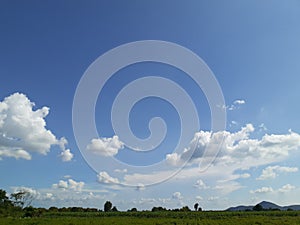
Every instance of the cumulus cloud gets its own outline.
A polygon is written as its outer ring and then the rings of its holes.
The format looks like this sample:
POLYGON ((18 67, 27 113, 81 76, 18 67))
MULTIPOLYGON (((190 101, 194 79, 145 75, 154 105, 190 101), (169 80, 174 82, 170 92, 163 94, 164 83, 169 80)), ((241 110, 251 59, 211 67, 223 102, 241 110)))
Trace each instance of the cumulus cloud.
POLYGON ((193 186, 198 188, 201 189, 207 189, 210 187, 206 185, 203 180, 199 179, 200 180, 197 180, 195 185, 193 186))
POLYGON ((240 130, 236 132, 221 131, 213 133, 212 132, 204 131, 197 132, 190 144, 186 149, 183 154, 176 156, 176 158, 173 162, 180 161, 177 158, 180 158, 184 161, 191 157, 191 161, 199 162, 207 160, 204 157, 210 158, 210 153, 204 154, 208 146, 220 146, 220 151, 213 163, 216 164, 228 164, 226 165, 234 164, 241 169, 246 169, 250 167, 273 163, 281 160, 289 155, 291 151, 299 149, 300 145, 300 134, 291 131, 287 134, 276 135, 274 134, 266 134, 260 139, 251 139, 250 136, 254 129, 253 124, 248 124, 240 130))
POLYGON ((52 187, 54 188, 67 189, 68 188, 68 184, 67 181, 60 180, 57 184, 53 184, 52 187))
POLYGON ((70 149, 66 149, 65 147, 68 143, 67 141, 63 136, 59 141, 58 143, 62 151, 60 154, 60 156, 63 162, 66 162, 71 161, 74 155, 71 153, 70 149))
POLYGON ((271 187, 264 187, 257 189, 253 191, 252 189, 250 192, 252 194, 259 194, 276 193, 286 193, 291 191, 295 189, 296 187, 290 184, 285 184, 287 185, 284 185, 280 188, 276 190, 275 190, 271 187))
POLYGON ((172 198, 178 200, 184 199, 183 198, 183 197, 181 193, 179 192, 175 192, 172 194, 172 198))
POLYGON ((58 140, 52 132, 46 129, 46 123, 45 118, 49 113, 49 107, 44 107, 34 110, 35 104, 28 99, 26 95, 19 93, 14 93, 3 100, 0 104, 0 158, 7 157, 13 157, 17 159, 21 158, 29 161, 32 157, 32 153, 38 153, 46 156, 52 145, 59 145, 64 152, 65 149, 65 143, 64 145, 65 138, 58 140))
POLYGON ((108 157, 111 157, 117 154, 119 150, 124 148, 124 143, 119 140, 118 135, 117 137, 116 135, 111 138, 102 138, 92 139, 90 144, 87 145, 87 151, 89 151, 95 154, 97 154, 108 157))
POLYGON ((83 186, 84 188, 85 183, 81 181, 78 182, 72 179, 69 179, 65 181, 63 180, 61 180, 57 183, 52 185, 53 188, 56 189, 69 190, 80 191, 78 192, 82 191, 83 186))
POLYGON ((294 189, 296 188, 296 187, 290 184, 287 184, 285 185, 278 190, 278 191, 282 193, 289 192, 294 189))
POLYGON ((97 175, 98 179, 99 184, 100 183, 111 184, 120 184, 119 180, 116 178, 111 177, 107 172, 103 171, 101 172, 97 175))
POLYGON ((298 168, 296 167, 287 167, 281 166, 275 165, 277 166, 268 166, 267 168, 263 169, 262 174, 256 179, 258 180, 262 180, 273 179, 277 177, 279 172, 289 173, 298 172, 298 168))
POLYGON ((80 181, 81 182, 76 182, 76 181, 72 179, 68 179, 68 182, 69 186, 68 184, 69 189, 71 189, 75 191, 81 191, 85 184, 84 182, 80 181))
POLYGON ((274 192, 273 188, 271 187, 264 187, 257 189, 253 191, 252 189, 250 192, 250 193, 255 194, 259 194, 270 193, 274 192))
MULTIPOLYGON (((245 179, 251 176, 248 172, 240 173, 251 168, 280 162, 286 159, 300 148, 300 135, 291 131, 285 134, 266 134, 259 138, 251 138, 252 134, 255 130, 252 124, 248 124, 236 132, 220 131, 215 133, 206 131, 197 132, 187 148, 180 154, 170 154, 165 160, 176 166, 180 166, 182 161, 189 160, 187 166, 180 171, 176 176, 176 180, 198 179, 201 175, 201 179, 210 180, 211 187, 224 187, 231 192, 243 187, 237 182, 231 182, 240 179, 245 179), (213 161, 209 151, 205 155, 204 153, 209 145, 215 146, 219 145, 220 141, 223 141, 220 147, 220 151, 213 161), (201 170, 201 163, 207 161, 211 162, 211 166, 204 171, 201 170), (213 184, 216 180, 223 181, 223 184, 213 184), (196 146, 195 151, 192 150, 196 146)), ((161 180, 169 176, 173 169, 166 167, 169 169, 146 173, 125 174, 124 179, 124 183, 148 183, 161 180)), ((298 170, 294 168, 280 167, 277 172, 289 172, 298 170)), ((195 185, 201 187, 201 182, 195 185)))
POLYGON ((71 161, 73 157, 73 155, 70 150, 71 149, 65 149, 67 150, 63 150, 60 154, 60 158, 61 156, 62 161, 67 162, 67 161, 71 161))
POLYGON ((172 154, 167 154, 166 157, 166 162, 170 165, 174 165, 172 166, 178 165, 178 164, 180 160, 180 155, 176 153, 170 153, 172 154))

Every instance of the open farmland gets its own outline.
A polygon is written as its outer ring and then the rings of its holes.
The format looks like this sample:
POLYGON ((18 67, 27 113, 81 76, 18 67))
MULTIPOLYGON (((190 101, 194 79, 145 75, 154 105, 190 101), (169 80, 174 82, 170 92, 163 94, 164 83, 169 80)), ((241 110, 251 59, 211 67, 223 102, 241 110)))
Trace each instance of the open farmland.
POLYGON ((87 225, 118 224, 133 224, 142 225, 151 224, 168 225, 166 224, 175 225, 217 225, 258 224, 289 225, 300 224, 300 211, 286 212, 274 212, 268 211, 270 212, 126 212, 106 213, 102 212, 98 213, 46 213, 37 218, 0 218, 0 224, 7 225, 87 225))

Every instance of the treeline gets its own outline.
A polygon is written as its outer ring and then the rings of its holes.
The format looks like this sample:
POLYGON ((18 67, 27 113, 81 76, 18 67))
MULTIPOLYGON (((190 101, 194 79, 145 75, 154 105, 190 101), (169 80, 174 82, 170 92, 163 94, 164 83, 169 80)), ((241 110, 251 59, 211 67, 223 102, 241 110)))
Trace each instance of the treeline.
MULTIPOLYGON (((103 210, 95 208, 71 207, 62 207, 60 208, 53 206, 48 209, 44 208, 35 208, 30 205, 34 199, 34 195, 32 193, 25 189, 18 190, 17 192, 13 193, 8 196, 5 190, 0 189, 0 216, 30 217, 38 217, 45 213, 63 213, 84 212, 88 213, 103 212, 117 212, 119 211, 116 206, 114 206, 110 201, 106 201, 103 207, 103 210)), ((152 210, 144 210, 143 212, 168 212, 172 211, 177 212, 186 212, 193 211, 187 206, 183 206, 182 208, 172 209, 168 209, 160 206, 158 207, 153 207, 152 210)), ((194 208, 195 211, 202 211, 202 209, 197 202, 195 203, 194 208)), ((127 210, 127 212, 138 212, 137 208, 132 208, 127 210)))

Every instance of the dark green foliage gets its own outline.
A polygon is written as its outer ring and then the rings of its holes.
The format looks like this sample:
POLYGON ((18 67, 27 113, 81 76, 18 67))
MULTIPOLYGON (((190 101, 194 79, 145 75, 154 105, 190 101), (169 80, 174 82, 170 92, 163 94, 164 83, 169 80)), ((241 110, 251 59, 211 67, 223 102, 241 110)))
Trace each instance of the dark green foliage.
POLYGON ((263 207, 259 204, 258 204, 253 207, 253 211, 262 211, 263 209, 263 207))
POLYGON ((12 202, 7 196, 7 194, 5 190, 0 189, 0 217, 5 216, 15 216, 20 215, 20 214, 22 211, 20 207, 14 206, 12 202))
POLYGON ((129 212, 137 212, 137 208, 132 208, 127 211, 129 212))
POLYGON ((115 205, 111 210, 113 212, 118 212, 118 210, 115 205))
MULTIPOLYGON (((58 212, 58 208, 53 206, 49 208, 48 211, 53 212, 58 212)), ((65 209, 65 208, 64 207, 64 209, 65 209)))
POLYGON ((151 211, 154 212, 167 211, 167 209, 160 206, 161 207, 153 207, 151 211))
POLYGON ((197 203, 195 203, 194 206, 195 211, 197 211, 199 206, 199 204, 197 203))
POLYGON ((44 213, 46 212, 46 209, 42 208, 35 208, 31 206, 27 207, 23 209, 24 213, 23 217, 39 217, 44 213))
POLYGON ((104 211, 107 212, 111 211, 112 207, 112 203, 110 201, 106 201, 104 205, 104 211))
POLYGON ((8 198, 6 195, 6 191, 1 189, 0 190, 0 205, 4 205, 2 204, 9 199, 8 198))
POLYGON ((181 208, 180 211, 184 212, 188 212, 192 210, 188 208, 190 207, 187 206, 185 206, 181 208))

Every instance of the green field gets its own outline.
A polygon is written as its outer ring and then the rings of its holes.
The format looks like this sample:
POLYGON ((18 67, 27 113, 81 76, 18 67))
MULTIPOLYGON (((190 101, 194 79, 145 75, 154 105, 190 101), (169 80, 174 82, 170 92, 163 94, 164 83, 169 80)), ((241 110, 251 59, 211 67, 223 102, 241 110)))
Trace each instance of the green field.
POLYGON ((269 211, 267 212, 126 212, 106 213, 102 212, 98 213, 78 213, 74 212, 64 213, 44 213, 41 217, 29 218, 16 218, 10 217, 4 218, 0 218, 0 224, 7 225, 86 225, 119 224, 130 224, 145 225, 147 224, 162 225, 218 225, 256 224, 293 225, 300 224, 300 211, 284 212, 280 211, 276 212, 269 211))

